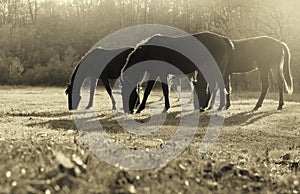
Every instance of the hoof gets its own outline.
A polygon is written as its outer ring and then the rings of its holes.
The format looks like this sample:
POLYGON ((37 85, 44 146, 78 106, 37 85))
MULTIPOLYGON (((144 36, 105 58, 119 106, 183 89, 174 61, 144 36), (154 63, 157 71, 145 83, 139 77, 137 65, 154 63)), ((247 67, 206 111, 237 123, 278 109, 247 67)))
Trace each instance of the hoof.
POLYGON ((229 109, 231 105, 229 104, 230 105, 226 105, 225 109, 228 110, 229 109))
POLYGON ((142 113, 140 112, 144 109, 138 108, 139 109, 135 112, 138 113, 142 113))
POLYGON ((257 105, 256 103, 256 105, 252 111, 257 111, 261 106, 262 105, 257 105))
POLYGON ((206 109, 208 110, 212 110, 213 108, 213 106, 210 106, 206 109))
POLYGON ((217 110, 218 111, 220 111, 225 110, 223 109, 227 107, 223 106, 219 106, 217 110))
POLYGON ((169 111, 170 106, 166 106, 163 110, 162 113, 167 113, 168 109, 169 111))
POLYGON ((279 103, 277 110, 282 110, 284 104, 283 103, 279 103))
POLYGON ((205 109, 201 107, 202 108, 199 108, 200 113, 201 112, 205 112, 205 109))
POLYGON ((141 104, 138 108, 136 112, 137 113, 139 113, 145 109, 145 108, 146 107, 141 104))

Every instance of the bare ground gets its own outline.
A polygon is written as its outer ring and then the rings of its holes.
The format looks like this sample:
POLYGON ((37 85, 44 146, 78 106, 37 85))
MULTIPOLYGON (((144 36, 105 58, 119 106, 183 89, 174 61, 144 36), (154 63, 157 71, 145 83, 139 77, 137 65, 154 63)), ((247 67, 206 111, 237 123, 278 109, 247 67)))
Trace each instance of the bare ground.
MULTIPOLYGON (((251 111, 255 104, 259 93, 253 92, 233 93, 232 108, 225 112, 225 119, 221 134, 210 151, 202 156, 198 154, 199 147, 205 133, 211 112, 201 114, 198 129, 190 145, 175 159, 161 167, 148 170, 130 171, 114 167, 101 160, 88 150, 78 133, 73 119, 72 112, 67 111, 67 99, 62 88, 33 88, 1 87, 0 92, 0 155, 0 193, 146 193, 249 193, 253 192, 268 193, 300 193, 300 169, 299 165, 300 157, 300 94, 295 94, 287 97, 283 111, 276 111, 278 93, 269 93, 261 109, 255 112, 251 111)), ((143 149, 164 144, 172 135, 176 129, 181 115, 179 103, 175 101, 175 94, 171 94, 171 108, 163 127, 158 131, 148 136, 138 136, 124 131, 115 120, 114 115, 110 109, 110 102, 107 95, 102 91, 98 91, 95 101, 97 114, 99 119, 109 135, 114 141, 134 149, 143 149)), ((133 116, 140 122, 146 122, 151 118, 146 110, 143 114, 133 116)), ((149 101, 154 102, 161 100, 161 92, 154 92, 149 101)))

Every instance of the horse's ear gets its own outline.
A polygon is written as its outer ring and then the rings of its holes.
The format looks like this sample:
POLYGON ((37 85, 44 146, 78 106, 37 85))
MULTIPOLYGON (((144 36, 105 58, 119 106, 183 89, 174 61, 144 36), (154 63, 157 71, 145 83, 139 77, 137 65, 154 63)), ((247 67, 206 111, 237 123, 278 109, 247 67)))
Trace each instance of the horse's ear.
POLYGON ((70 91, 70 84, 68 83, 66 83, 67 89, 66 87, 65 94, 68 95, 70 91))
POLYGON ((70 84, 67 83, 67 87, 65 91, 65 93, 67 96, 70 92, 70 84))

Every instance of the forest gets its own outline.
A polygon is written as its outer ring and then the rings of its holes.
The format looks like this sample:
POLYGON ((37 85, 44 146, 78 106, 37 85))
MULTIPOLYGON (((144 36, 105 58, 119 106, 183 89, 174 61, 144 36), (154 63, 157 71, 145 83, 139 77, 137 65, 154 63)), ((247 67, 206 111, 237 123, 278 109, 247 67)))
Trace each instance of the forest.
MULTIPOLYGON (((300 87, 300 43, 300 13, 298 9, 300 5, 300 1, 296 0, 165 0, 66 0, 1 0, 0 5, 0 85, 62 86, 67 83, 74 68, 82 56, 96 43, 102 38, 111 33, 122 28, 140 24, 163 24, 178 28, 190 33, 209 31, 217 33, 236 39, 265 35, 273 37, 287 43, 291 51, 292 61, 291 65, 294 82, 295 91, 299 91, 300 87)), ((256 90, 260 88, 258 73, 234 75, 232 86, 234 90, 256 90)))

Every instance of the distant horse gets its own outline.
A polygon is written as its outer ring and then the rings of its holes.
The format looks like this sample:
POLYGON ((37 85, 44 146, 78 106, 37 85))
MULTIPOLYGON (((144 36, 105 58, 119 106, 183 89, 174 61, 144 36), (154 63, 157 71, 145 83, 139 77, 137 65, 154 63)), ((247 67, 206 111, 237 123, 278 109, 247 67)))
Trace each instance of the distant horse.
MULTIPOLYGON (((181 97, 182 87, 183 80, 186 78, 184 77, 170 74, 168 77, 168 79, 169 93, 172 89, 173 90, 177 93, 177 101, 179 101, 181 97)), ((189 96, 189 102, 192 102, 194 94, 194 87, 192 82, 190 80, 190 84, 191 92, 189 96)))
POLYGON ((128 54, 132 52, 134 48, 127 47, 129 48, 125 48, 115 49, 109 50, 101 48, 96 48, 87 53, 81 60, 74 70, 70 82, 67 87, 66 92, 68 96, 68 102, 69 110, 77 109, 81 98, 80 94, 80 90, 83 83, 86 78, 90 77, 91 81, 90 90, 90 95, 89 102, 86 108, 92 108, 95 89, 97 82, 98 77, 102 80, 107 92, 111 99, 112 105, 112 109, 115 110, 116 108, 115 104, 116 104, 115 100, 112 94, 112 90, 108 79, 117 79, 120 77, 121 71, 125 63, 128 54), (75 84, 75 76, 77 81, 75 84))
MULTIPOLYGON (((161 63, 157 66, 153 61, 149 63, 152 60, 165 62, 170 64, 176 68, 184 74, 195 74, 196 78, 194 82, 195 91, 197 95, 199 107, 195 106, 197 108, 202 109, 207 107, 207 100, 208 96, 207 91, 207 84, 206 79, 199 71, 197 74, 198 68, 192 61, 173 50, 163 46, 155 46, 156 44, 177 45, 181 45, 188 46, 191 38, 200 41, 207 52, 205 55, 207 59, 212 56, 222 72, 226 68, 231 51, 232 53, 233 46, 230 40, 226 37, 208 32, 204 32, 190 36, 172 37, 157 35, 152 37, 140 44, 130 53, 126 64, 122 70, 123 72, 138 63, 148 61, 148 62, 144 70, 150 73, 150 80, 145 90, 143 99, 137 111, 137 113, 142 111, 145 107, 147 99, 154 84, 156 79, 159 77, 163 84, 162 85, 165 102, 164 112, 168 110, 170 106, 168 94, 168 86, 163 83, 167 83, 167 78, 168 74, 177 74, 180 72, 174 72, 168 69, 161 63)), ((143 74, 143 72, 135 72, 135 74, 130 76, 123 75, 122 91, 123 107, 125 112, 132 112, 134 105, 134 93, 128 93, 129 88, 138 83, 139 78, 139 74, 143 74), (129 102, 128 107, 127 102, 129 102)), ((225 106, 224 89, 221 90, 221 100, 219 109, 225 106)), ((205 52, 203 50, 198 50, 188 51, 201 57, 201 53, 205 52)), ((209 73, 209 64, 203 64, 202 64, 209 73)), ((214 81, 210 82, 210 86, 215 86, 214 81)), ((202 60, 203 63, 207 63, 208 61, 202 60)), ((218 87, 222 87, 220 82, 218 87)), ((208 62, 212 63, 212 60, 208 62)))
POLYGON ((244 73, 253 71, 258 70, 260 73, 260 77, 262 85, 262 90, 258 101, 253 110, 257 110, 261 107, 266 94, 269 88, 268 77, 269 74, 272 73, 277 83, 279 91, 279 101, 278 110, 281 110, 284 104, 283 99, 283 85, 284 85, 288 93, 292 95, 293 89, 293 83, 290 66, 290 54, 288 46, 284 43, 280 41, 270 37, 264 36, 251 38, 238 40, 233 40, 234 48, 233 54, 229 63, 226 69, 224 79, 225 85, 228 92, 226 100, 228 109, 230 105, 230 78, 232 74, 237 73, 244 73))

